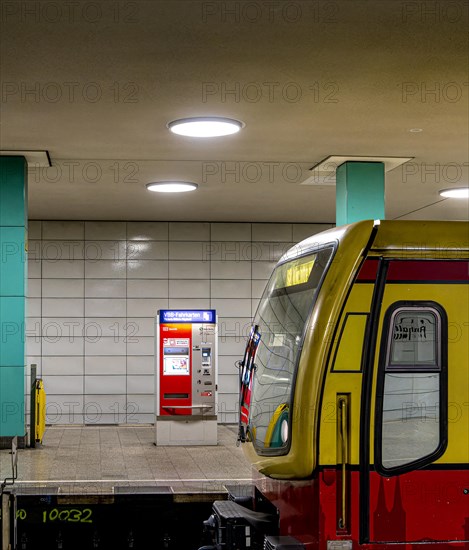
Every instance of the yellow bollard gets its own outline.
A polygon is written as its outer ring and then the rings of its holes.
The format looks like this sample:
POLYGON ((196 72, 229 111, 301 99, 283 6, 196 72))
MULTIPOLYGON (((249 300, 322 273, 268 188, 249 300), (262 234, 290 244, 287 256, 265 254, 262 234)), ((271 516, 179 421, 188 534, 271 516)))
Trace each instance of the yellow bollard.
POLYGON ((45 431, 46 421, 46 394, 44 388, 43 380, 37 378, 35 392, 36 390, 36 397, 35 432, 35 438, 36 442, 42 443, 43 436, 45 431))

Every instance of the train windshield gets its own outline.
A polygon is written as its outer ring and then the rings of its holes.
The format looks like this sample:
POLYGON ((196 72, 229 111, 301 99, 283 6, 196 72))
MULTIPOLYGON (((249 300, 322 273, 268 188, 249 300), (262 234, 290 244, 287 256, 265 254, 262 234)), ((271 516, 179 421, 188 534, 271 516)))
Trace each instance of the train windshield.
POLYGON ((275 269, 260 301, 254 322, 260 336, 255 358, 255 365, 249 411, 248 435, 259 454, 284 454, 289 448, 289 412, 292 406, 294 380, 307 322, 313 307, 316 295, 333 253, 333 248, 326 248, 315 253, 298 258, 280 265, 275 269))

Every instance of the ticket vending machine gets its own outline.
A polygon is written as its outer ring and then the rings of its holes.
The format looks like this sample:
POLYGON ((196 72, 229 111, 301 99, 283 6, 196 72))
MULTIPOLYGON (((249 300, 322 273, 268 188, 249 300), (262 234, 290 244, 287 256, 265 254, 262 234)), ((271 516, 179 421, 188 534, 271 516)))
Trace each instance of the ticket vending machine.
POLYGON ((157 315, 156 334, 156 445, 217 445, 217 319, 215 310, 159 310, 157 315))

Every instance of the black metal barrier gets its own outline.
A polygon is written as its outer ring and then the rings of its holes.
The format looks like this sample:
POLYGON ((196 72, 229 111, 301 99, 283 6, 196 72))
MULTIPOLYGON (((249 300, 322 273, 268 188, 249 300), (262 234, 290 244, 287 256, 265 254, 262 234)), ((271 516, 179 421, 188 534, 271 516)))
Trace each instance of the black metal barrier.
POLYGON ((16 487, 17 548, 23 550, 50 550, 57 549, 70 550, 103 549, 109 550, 130 549, 163 549, 196 550, 204 544, 203 522, 210 515, 213 501, 227 498, 226 493, 176 493, 169 487, 115 487, 113 494, 65 494, 64 488, 24 487, 16 487))

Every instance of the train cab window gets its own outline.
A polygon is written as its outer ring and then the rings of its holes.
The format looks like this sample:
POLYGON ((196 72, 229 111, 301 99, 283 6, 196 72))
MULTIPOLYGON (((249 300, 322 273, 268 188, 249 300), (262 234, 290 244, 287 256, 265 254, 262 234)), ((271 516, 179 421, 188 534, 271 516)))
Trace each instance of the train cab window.
POLYGON ((258 454, 275 455, 287 454, 290 443, 290 425, 294 383, 306 328, 318 290, 326 272, 333 253, 332 246, 283 263, 275 269, 260 301, 253 323, 259 327, 260 339, 255 360, 256 367, 251 398, 249 426, 248 431, 258 454))
POLYGON ((377 468, 387 475, 398 473, 432 462, 444 451, 446 440, 446 353, 447 324, 445 312, 439 305, 432 302, 399 302, 390 307, 385 317, 377 396, 377 433, 375 449, 377 468))

